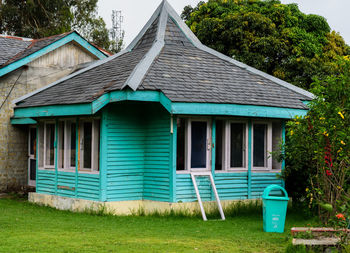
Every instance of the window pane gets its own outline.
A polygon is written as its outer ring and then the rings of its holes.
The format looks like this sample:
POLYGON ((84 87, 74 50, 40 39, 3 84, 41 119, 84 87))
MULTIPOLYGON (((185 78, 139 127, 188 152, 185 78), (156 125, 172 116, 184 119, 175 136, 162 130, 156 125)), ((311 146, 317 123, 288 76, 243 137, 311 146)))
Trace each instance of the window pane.
POLYGON ((53 166, 54 164, 54 150, 55 132, 55 125, 53 124, 47 124, 46 127, 46 165, 50 165, 53 166))
POLYGON ((58 168, 64 168, 64 155, 65 137, 65 124, 62 120, 62 122, 59 122, 58 135, 59 142, 58 145, 58 168))
MULTIPOLYGON (((274 122, 272 125, 272 151, 278 153, 279 155, 281 151, 282 137, 282 122, 274 122)), ((278 157, 273 157, 272 162, 272 169, 280 170, 282 166, 281 160, 280 162, 278 159, 278 157)))
POLYGON ((253 157, 253 166, 256 167, 267 167, 265 166, 266 148, 266 133, 267 125, 265 124, 254 124, 254 131, 253 136, 254 134, 253 157))
POLYGON ((222 159, 223 135, 223 129, 224 125, 222 120, 217 120, 216 123, 216 135, 215 154, 215 170, 221 170, 223 169, 222 162, 223 159, 222 159))
POLYGON ((207 122, 199 122, 193 121, 191 125, 191 168, 206 168, 206 157, 207 153, 206 149, 207 141, 207 122))
POLYGON ((185 119, 178 118, 177 121, 177 162, 176 167, 177 165, 177 170, 184 170, 185 168, 185 127, 186 123, 185 119))
POLYGON ((93 163, 93 170, 98 171, 99 171, 99 158, 100 134, 100 121, 98 120, 94 120, 94 130, 93 128, 94 133, 93 138, 94 138, 93 143, 94 144, 93 151, 93 158, 94 156, 93 163))
POLYGON ((30 172, 29 174, 30 180, 36 180, 36 160, 34 159, 30 159, 30 172))
POLYGON ((70 146, 71 147, 70 152, 70 165, 71 167, 75 167, 76 161, 76 125, 75 123, 71 123, 71 127, 70 146))
POLYGON ((29 142, 30 148, 30 155, 32 155, 36 156, 36 128, 30 128, 30 144, 29 142))
POLYGON ((92 130, 92 122, 84 122, 83 125, 84 125, 83 129, 84 127, 83 145, 83 155, 84 153, 83 162, 83 168, 91 168, 91 154, 92 130))
POLYGON ((231 126, 231 144, 230 151, 231 149, 230 160, 230 167, 233 168, 235 167, 242 168, 244 167, 244 158, 243 160, 244 154, 244 128, 245 124, 243 123, 232 123, 231 126))

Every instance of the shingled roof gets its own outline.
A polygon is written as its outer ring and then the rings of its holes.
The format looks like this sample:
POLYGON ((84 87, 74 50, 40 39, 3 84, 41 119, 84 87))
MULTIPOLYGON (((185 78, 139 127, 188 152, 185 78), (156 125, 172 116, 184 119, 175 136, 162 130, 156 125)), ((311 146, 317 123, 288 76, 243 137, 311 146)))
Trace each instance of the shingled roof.
POLYGON ((132 90, 161 91, 173 102, 187 102, 233 104, 256 105, 303 109, 307 108, 302 101, 307 101, 313 98, 312 94, 302 89, 248 66, 203 45, 181 19, 172 7, 164 0, 140 33, 125 50, 116 55, 100 61, 86 68, 22 98, 17 101, 17 107, 28 107, 50 105, 59 105, 85 103, 89 103, 95 100, 100 96, 108 92, 127 89, 132 90))
POLYGON ((29 55, 66 36, 73 32, 68 32, 61 34, 57 35, 40 39, 32 39, 12 36, 4 35, 0 35, 0 68, 4 67, 29 55))

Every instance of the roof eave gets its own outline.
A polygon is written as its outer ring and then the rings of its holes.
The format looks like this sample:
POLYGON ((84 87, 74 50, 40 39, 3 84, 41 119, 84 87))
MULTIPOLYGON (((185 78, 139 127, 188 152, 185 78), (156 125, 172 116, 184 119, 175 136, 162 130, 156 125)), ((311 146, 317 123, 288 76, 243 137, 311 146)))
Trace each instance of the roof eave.
POLYGON ((106 58, 108 56, 102 52, 94 46, 92 45, 75 31, 73 31, 62 38, 33 53, 23 58, 13 62, 1 68, 0 69, 0 77, 1 77, 13 71, 46 54, 72 41, 77 43, 92 54, 96 56, 97 58, 102 59, 106 58))

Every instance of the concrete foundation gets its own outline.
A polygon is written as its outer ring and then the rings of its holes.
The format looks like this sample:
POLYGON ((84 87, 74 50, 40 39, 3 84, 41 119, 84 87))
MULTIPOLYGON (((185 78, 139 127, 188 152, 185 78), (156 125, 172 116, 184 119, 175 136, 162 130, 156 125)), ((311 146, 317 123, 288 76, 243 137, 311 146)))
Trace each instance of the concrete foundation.
MULTIPOLYGON (((88 200, 71 198, 53 195, 35 193, 31 191, 28 198, 30 202, 55 208, 61 210, 69 210, 75 212, 103 212, 115 215, 133 215, 159 213, 168 213, 171 211, 189 213, 187 214, 200 213, 200 210, 198 202, 174 203, 153 201, 149 200, 120 201, 110 202, 103 202, 88 200)), ((206 210, 210 210, 217 207, 217 203, 214 201, 202 202, 206 210)), ((220 202, 224 210, 229 206, 237 202, 237 200, 225 200, 220 202)))

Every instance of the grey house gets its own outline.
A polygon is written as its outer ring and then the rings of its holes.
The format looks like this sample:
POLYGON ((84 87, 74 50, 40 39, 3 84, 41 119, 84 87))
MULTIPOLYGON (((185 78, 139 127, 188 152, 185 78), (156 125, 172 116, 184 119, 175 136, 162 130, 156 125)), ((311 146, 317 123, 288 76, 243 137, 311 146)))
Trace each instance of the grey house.
POLYGON ((10 119, 13 115, 13 100, 38 89, 63 77, 68 75, 94 61, 105 58, 109 55, 104 51, 96 47, 88 42, 77 33, 75 31, 40 39, 34 39, 18 37, 6 35, 0 35, 0 192, 12 188, 16 188, 23 187, 28 185, 35 186, 35 156, 33 147, 35 136, 35 121, 17 121, 18 125, 15 127, 10 123, 10 119), (28 143, 32 145, 30 150, 28 143))

